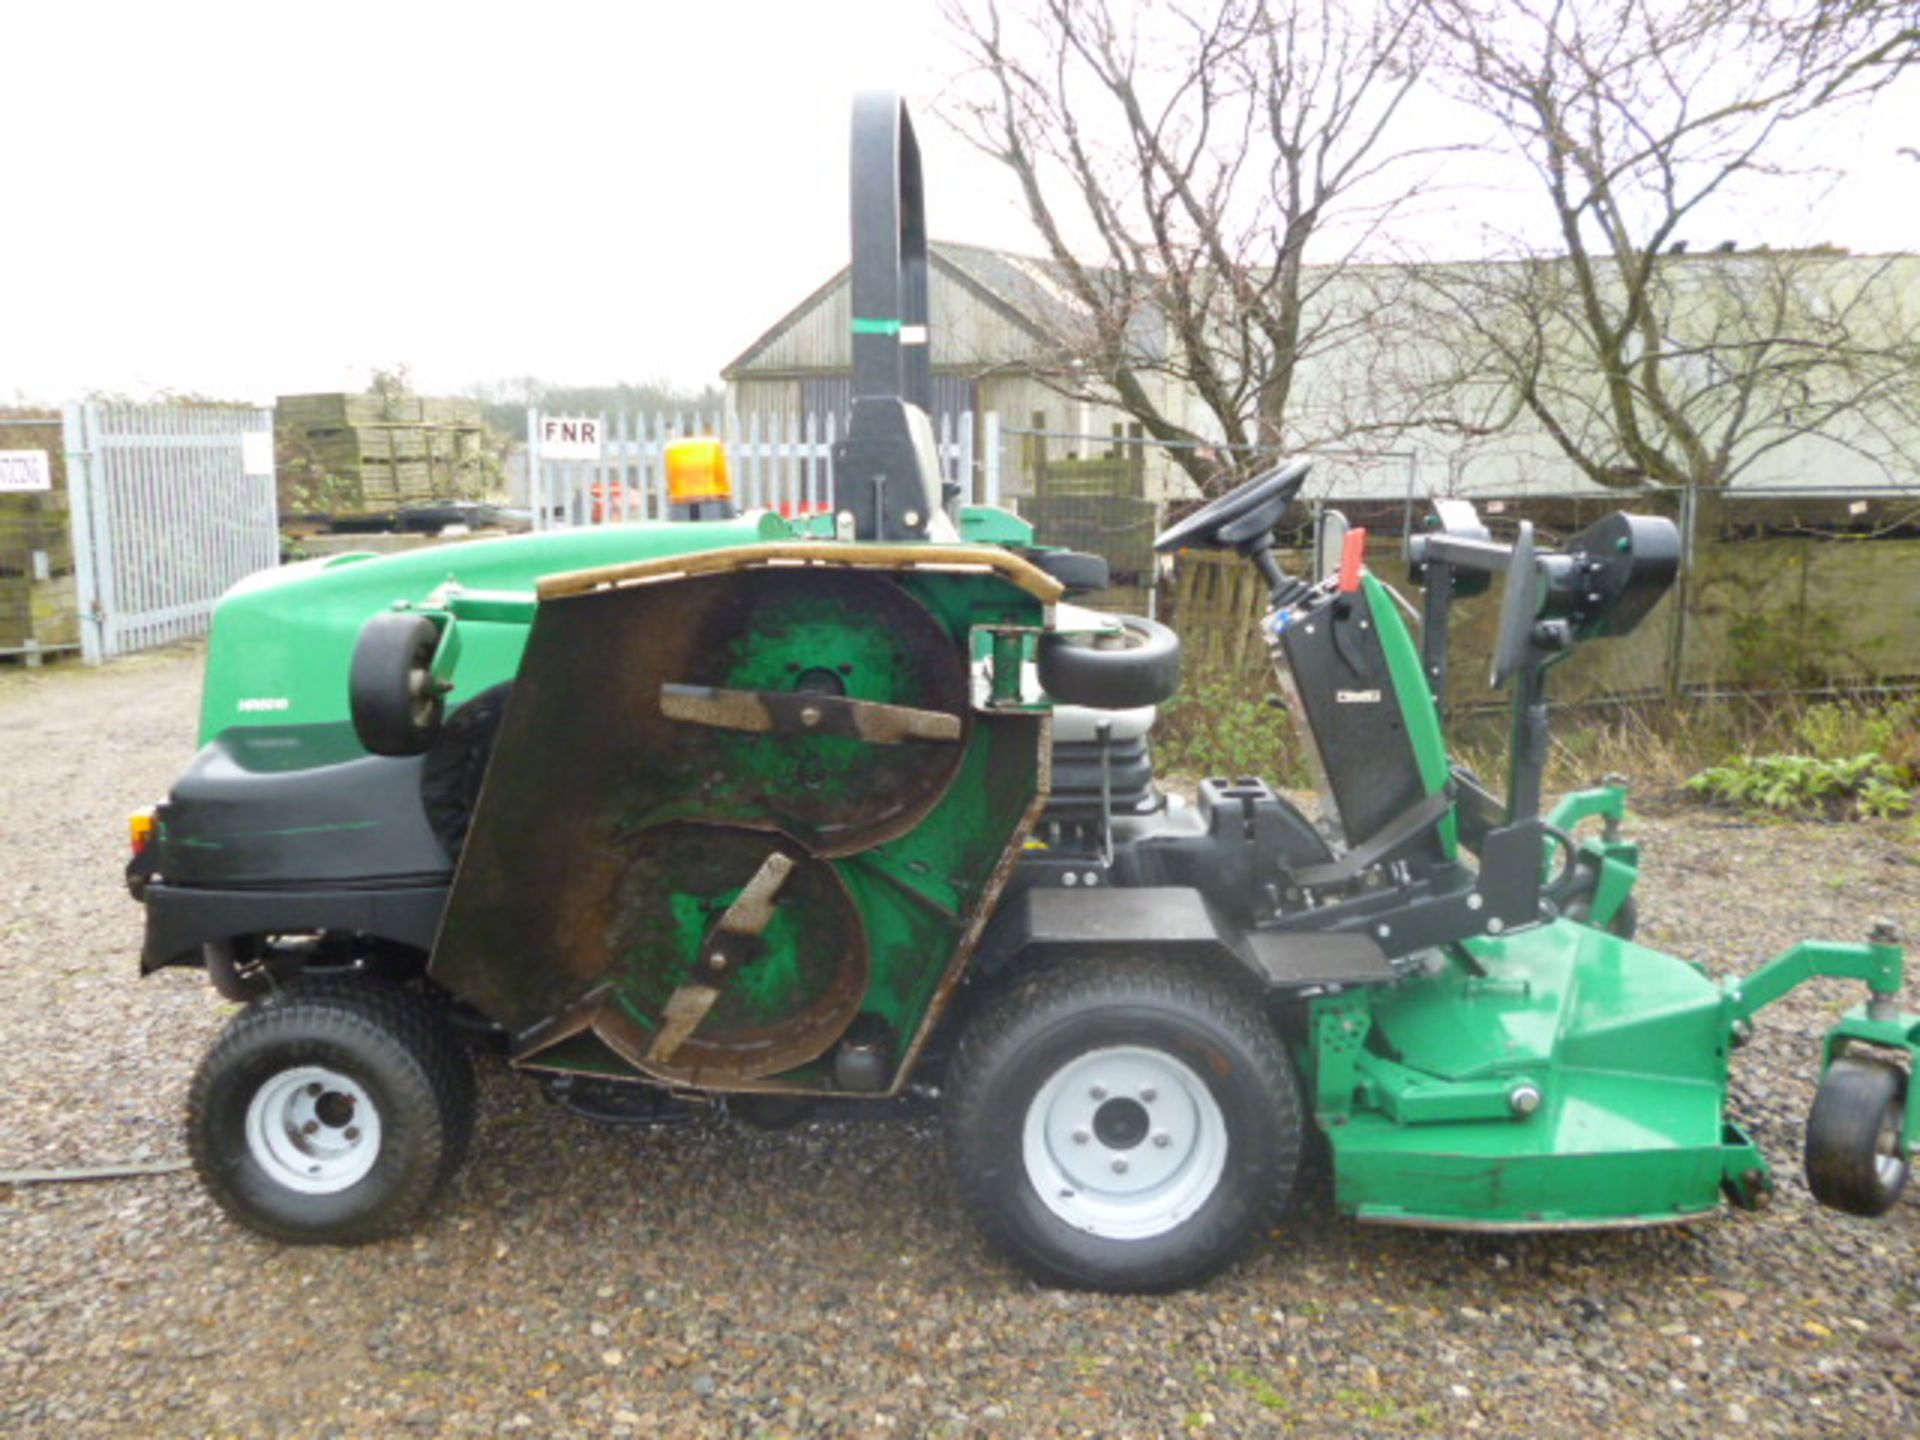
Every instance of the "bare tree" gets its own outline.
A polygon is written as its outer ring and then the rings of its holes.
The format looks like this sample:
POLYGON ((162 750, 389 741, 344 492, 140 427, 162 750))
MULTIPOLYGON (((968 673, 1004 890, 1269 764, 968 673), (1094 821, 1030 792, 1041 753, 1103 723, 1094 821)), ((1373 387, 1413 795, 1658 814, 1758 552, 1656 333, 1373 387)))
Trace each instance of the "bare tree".
POLYGON ((1340 343, 1363 319, 1326 300, 1354 249, 1410 191, 1386 195, 1381 170, 1418 150, 1392 147, 1385 137, 1418 77, 1416 36, 1404 6, 1385 2, 1350 20, 1343 7, 1284 0, 1196 0, 1132 13, 1110 0, 949 0, 948 13, 977 67, 949 100, 948 116, 976 145, 1011 169, 1058 277, 1074 297, 1075 319, 1055 321, 1054 350, 1039 369, 1061 392, 1118 405, 1163 443, 1205 492, 1231 477, 1245 456, 1307 439, 1290 430, 1289 404, 1300 364, 1340 343), (1332 240, 1334 252, 1309 268, 1308 246, 1332 240), (1224 439, 1225 454, 1203 447, 1224 439))
POLYGON ((1815 434, 1886 466, 1912 467, 1920 386, 1920 274, 1910 257, 1865 262, 1835 250, 1736 252, 1731 242, 1688 254, 1689 227, 1710 223, 1712 203, 1737 188, 1786 180, 1792 132, 1824 110, 1868 98, 1913 62, 1920 47, 1915 5, 1853 0, 1619 0, 1606 6, 1555 0, 1423 0, 1441 50, 1435 69, 1458 96, 1496 120, 1509 153, 1526 161, 1554 240, 1499 261, 1412 267, 1405 273, 1424 343, 1420 355, 1380 362, 1406 406, 1402 421, 1478 435, 1530 423, 1591 480, 1603 486, 1723 486, 1794 438, 1815 434))

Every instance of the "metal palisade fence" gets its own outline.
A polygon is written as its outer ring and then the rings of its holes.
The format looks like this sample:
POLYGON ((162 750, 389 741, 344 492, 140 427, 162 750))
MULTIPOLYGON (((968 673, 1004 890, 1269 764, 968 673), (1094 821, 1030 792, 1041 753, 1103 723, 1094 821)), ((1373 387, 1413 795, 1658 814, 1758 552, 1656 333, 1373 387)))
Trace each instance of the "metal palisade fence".
MULTIPOLYGON (((845 422, 834 413, 705 415, 614 413, 597 416, 589 455, 543 443, 543 414, 528 410, 528 489, 536 528, 668 519, 669 513, 664 458, 668 443, 688 436, 715 436, 726 442, 735 497, 742 508, 767 508, 789 516, 825 511, 832 504, 835 444, 845 435, 845 422)), ((936 445, 942 479, 958 484, 967 501, 999 502, 997 415, 981 417, 986 440, 978 444, 973 413, 943 414, 936 419, 936 445)))
POLYGON ((271 409, 173 404, 130 405, 82 403, 65 406, 63 422, 83 656, 92 662, 204 632, 218 598, 234 583, 280 561, 271 409))

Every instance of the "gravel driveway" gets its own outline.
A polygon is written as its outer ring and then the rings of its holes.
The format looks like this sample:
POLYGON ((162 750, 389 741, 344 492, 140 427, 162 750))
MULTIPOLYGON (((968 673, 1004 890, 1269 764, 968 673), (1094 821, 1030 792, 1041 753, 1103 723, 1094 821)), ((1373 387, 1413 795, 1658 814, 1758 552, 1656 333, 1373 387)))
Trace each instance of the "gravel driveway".
MULTIPOLYGON (((1775 1161, 1782 1188, 1772 1211, 1663 1231, 1484 1239, 1356 1227, 1313 1198, 1243 1266, 1200 1292, 1164 1298, 1117 1298, 1039 1291, 981 1248, 948 1197, 931 1117, 814 1125, 776 1136, 716 1123, 657 1133, 603 1130, 546 1105, 534 1087, 486 1065, 474 1155, 426 1226, 412 1237, 354 1251, 275 1247, 224 1223, 187 1174, 85 1184, 0 1186, 0 1434, 19 1435, 1106 1435, 1787 1435, 1873 1437, 1920 1434, 1920 1203, 1871 1223, 1813 1208, 1797 1171, 1818 1033, 1856 988, 1831 984, 1783 1005, 1738 1062, 1740 1108, 1775 1161)), ((191 973, 134 978, 140 916, 118 885, 127 810, 159 796, 192 752, 199 655, 179 650, 94 671, 0 671, 0 751, 10 797, 0 834, 0 1171, 179 1156, 184 1083, 228 1008, 191 973)), ((1920 933, 1920 852, 1902 829, 1753 826, 1691 812, 1638 824, 1653 859, 1640 902, 1649 939, 1723 967, 1748 967, 1807 933, 1857 939, 1877 913, 1920 933)))

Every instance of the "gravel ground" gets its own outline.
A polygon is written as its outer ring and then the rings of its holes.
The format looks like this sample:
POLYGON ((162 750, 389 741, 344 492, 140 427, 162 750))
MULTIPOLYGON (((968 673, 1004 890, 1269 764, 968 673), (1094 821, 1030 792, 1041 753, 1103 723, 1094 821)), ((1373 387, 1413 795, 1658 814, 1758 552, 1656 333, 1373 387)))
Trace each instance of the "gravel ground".
MULTIPOLYGON (((0 1431, 10 1435, 1158 1435, 1896 1435, 1920 1433, 1920 1204, 1871 1223, 1813 1208, 1797 1173, 1818 1033, 1854 994, 1829 984, 1783 1005, 1738 1061, 1739 1108, 1774 1158, 1782 1188, 1772 1211, 1671 1230, 1501 1239, 1369 1229, 1336 1217, 1318 1196, 1231 1274, 1195 1293, 1148 1299, 1052 1293, 1031 1286, 982 1248, 949 1200, 930 1118, 813 1125, 775 1136, 717 1123, 658 1133, 604 1130, 545 1105, 533 1087, 486 1065, 475 1153, 427 1224, 415 1236, 353 1251, 275 1247, 226 1224, 185 1173, 92 1184, 0 1186, 0 1431)), ((118 885, 126 810, 158 796, 191 754, 199 656, 178 650, 102 670, 0 671, 0 749, 14 800, 0 829, 0 1170, 179 1157, 184 1083, 227 1008, 190 973, 135 980, 139 916, 118 885)), ((1920 853, 1901 829, 1741 824, 1688 811, 1638 824, 1653 860, 1641 894, 1648 938, 1721 967, 1748 967, 1807 933, 1856 938, 1878 913, 1920 932, 1920 853)))

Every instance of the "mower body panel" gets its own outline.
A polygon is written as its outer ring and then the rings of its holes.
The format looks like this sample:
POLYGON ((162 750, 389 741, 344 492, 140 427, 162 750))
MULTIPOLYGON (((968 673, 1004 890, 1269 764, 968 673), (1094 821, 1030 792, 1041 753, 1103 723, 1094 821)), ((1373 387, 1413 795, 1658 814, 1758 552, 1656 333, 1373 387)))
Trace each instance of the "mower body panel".
MULTIPOLYGON (((1637 842, 1621 838, 1619 830, 1625 819, 1627 792, 1624 783, 1607 783, 1582 791, 1571 792, 1561 798, 1547 819, 1548 828, 1572 839, 1576 830, 1583 822, 1597 818, 1603 822, 1602 834, 1580 838, 1568 860, 1568 879, 1579 879, 1581 890, 1590 897, 1584 918, 1601 929, 1612 929, 1639 878, 1640 852, 1637 842)), ((1549 849, 1546 866, 1550 872, 1557 855, 1549 849)))

